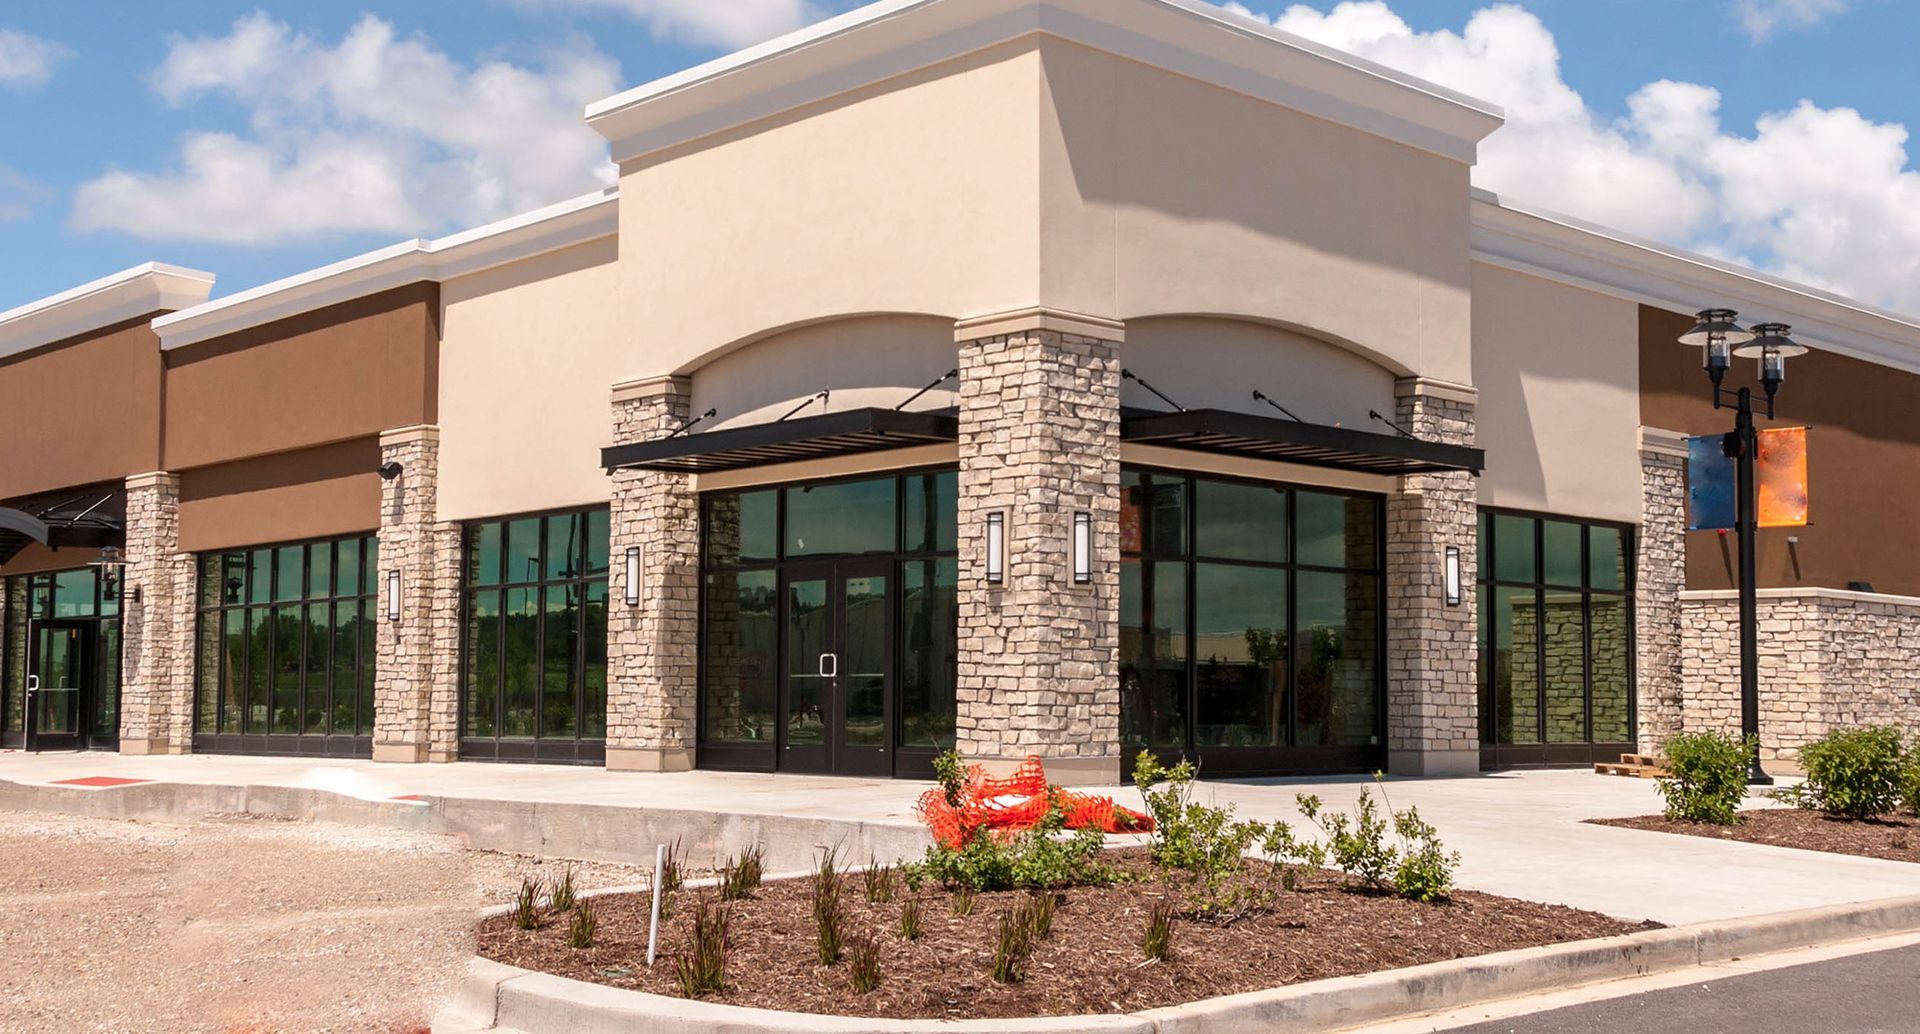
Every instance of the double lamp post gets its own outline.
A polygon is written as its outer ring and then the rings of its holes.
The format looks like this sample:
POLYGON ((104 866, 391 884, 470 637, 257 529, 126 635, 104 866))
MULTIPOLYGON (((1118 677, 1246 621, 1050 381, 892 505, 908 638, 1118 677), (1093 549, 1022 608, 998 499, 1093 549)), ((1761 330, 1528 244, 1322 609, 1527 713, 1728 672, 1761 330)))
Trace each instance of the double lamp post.
POLYGON ((1761 768, 1757 747, 1759 732, 1756 555, 1758 506, 1755 464, 1758 445, 1753 389, 1743 386, 1733 392, 1722 385, 1732 357, 1757 359, 1759 378, 1765 393, 1765 417, 1774 419, 1776 397, 1785 377, 1786 359, 1808 353, 1808 348, 1789 338, 1790 327, 1780 323, 1761 323, 1747 329, 1738 324, 1736 311, 1711 308, 1698 314, 1696 325, 1678 339, 1682 344, 1701 347, 1716 410, 1729 406, 1735 409, 1735 429, 1723 439, 1724 454, 1736 460, 1736 525, 1739 542, 1739 605, 1742 736, 1754 746, 1748 782, 1768 786, 1773 780, 1761 768))

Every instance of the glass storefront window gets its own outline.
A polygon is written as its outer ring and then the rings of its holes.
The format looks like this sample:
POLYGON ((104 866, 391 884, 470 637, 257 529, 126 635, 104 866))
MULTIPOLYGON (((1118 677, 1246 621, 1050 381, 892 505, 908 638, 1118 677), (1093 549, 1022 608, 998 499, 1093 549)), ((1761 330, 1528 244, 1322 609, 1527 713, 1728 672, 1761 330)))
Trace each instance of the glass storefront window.
POLYGON ((1554 748, 1587 745, 1626 746, 1632 743, 1630 530, 1624 527, 1490 511, 1482 513, 1480 550, 1485 562, 1480 574, 1482 624, 1479 667, 1483 741, 1492 748, 1511 746, 1554 748))
POLYGON ((947 559, 903 562, 901 629, 902 640, 900 682, 901 720, 900 746, 944 750, 954 746, 956 730, 957 646, 957 560, 947 559))
POLYGON ((369 691, 375 661, 370 629, 376 553, 372 535, 204 554, 198 560, 199 631, 196 637, 195 750, 210 753, 266 753, 294 748, 268 743, 266 736, 310 738, 322 745, 299 751, 359 757, 369 753, 374 721, 369 691))
POLYGON ((470 524, 464 531, 467 583, 463 596, 461 754, 469 758, 594 762, 603 759, 606 724, 608 586, 610 511, 599 508, 470 524))
POLYGON ((91 651, 87 668, 91 681, 84 726, 76 726, 85 736, 84 744, 101 748, 117 741, 122 658, 121 653, 120 600, 107 590, 97 568, 83 567, 64 571, 0 578, 0 590, 6 597, 6 621, 0 643, 0 742, 18 744, 25 731, 25 687, 29 664, 29 624, 33 621, 65 620, 87 622, 91 627, 91 651))
POLYGON ((1198 753, 1204 766, 1212 755, 1239 770, 1366 766, 1382 742, 1380 498, 1161 472, 1123 470, 1120 666, 1123 751, 1147 748, 1167 755, 1198 753), (1290 752, 1302 748, 1330 748, 1310 761, 1290 752))
POLYGON ((785 491, 785 558, 894 553, 897 548, 895 498, 896 482, 893 478, 796 487, 785 491))

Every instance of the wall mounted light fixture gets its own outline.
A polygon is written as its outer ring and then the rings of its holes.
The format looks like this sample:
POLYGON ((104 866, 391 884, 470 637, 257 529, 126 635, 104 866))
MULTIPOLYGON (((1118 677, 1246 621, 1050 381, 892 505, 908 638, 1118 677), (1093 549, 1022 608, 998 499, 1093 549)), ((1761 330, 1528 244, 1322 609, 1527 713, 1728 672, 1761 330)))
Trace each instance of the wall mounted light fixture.
POLYGON ((1005 571, 1005 512, 996 511, 986 514, 986 580, 988 584, 999 585, 1004 583, 1005 571))
POLYGON ((1073 520, 1072 547, 1072 559, 1073 581, 1077 584, 1086 584, 1092 581, 1092 569, 1091 514, 1087 512, 1075 512, 1073 520))
POLYGON ((392 622, 400 621, 401 611, 401 573, 396 569, 388 571, 386 582, 386 605, 388 620, 392 622))
POLYGON ((1444 556, 1444 589, 1445 601, 1448 606, 1460 606, 1463 601, 1463 587, 1461 549, 1456 546, 1446 546, 1444 556))
POLYGON ((642 551, 640 546, 629 546, 625 553, 625 573, 624 596, 627 606, 637 606, 639 601, 642 575, 642 551))

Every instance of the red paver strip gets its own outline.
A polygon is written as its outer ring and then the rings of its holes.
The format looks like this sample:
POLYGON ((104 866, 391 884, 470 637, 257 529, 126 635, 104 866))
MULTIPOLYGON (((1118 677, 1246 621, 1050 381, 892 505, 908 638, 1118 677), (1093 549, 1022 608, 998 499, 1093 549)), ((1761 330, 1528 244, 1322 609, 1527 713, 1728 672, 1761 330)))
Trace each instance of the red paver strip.
POLYGON ((421 795, 403 795, 390 798, 390 800, 403 802, 420 803, 427 803, 426 798, 421 795))
POLYGON ((154 780, 99 776, 56 781, 53 785, 65 785, 100 788, 117 787, 151 782, 154 780))

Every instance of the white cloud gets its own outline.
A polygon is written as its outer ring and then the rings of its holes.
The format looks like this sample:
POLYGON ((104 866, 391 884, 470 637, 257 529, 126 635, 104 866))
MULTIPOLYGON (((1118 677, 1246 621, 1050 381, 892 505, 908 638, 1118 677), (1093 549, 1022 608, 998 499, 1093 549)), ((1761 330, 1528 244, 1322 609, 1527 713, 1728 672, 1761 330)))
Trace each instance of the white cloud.
POLYGON ((811 0, 513 0, 525 8, 565 8, 603 10, 623 14, 647 26, 656 37, 693 45, 714 46, 736 49, 752 45, 819 20, 826 12, 811 0))
POLYGON ((71 56, 71 51, 61 44, 35 37, 19 31, 0 28, 0 85, 23 88, 37 87, 50 79, 56 66, 63 60, 71 56))
POLYGON ((1756 43, 1766 40, 1779 30, 1811 27, 1846 12, 1852 0, 1733 0, 1733 12, 1743 31, 1756 43))
POLYGON ((49 190, 23 174, 4 165, 0 165, 0 223, 27 218, 36 203, 48 196, 49 190))
POLYGON ((390 24, 367 15, 333 46, 301 34, 261 12, 243 18, 224 36, 174 40, 149 84, 175 107, 214 97, 240 103, 249 114, 246 133, 194 132, 182 137, 179 164, 166 172, 113 170, 79 187, 72 216, 75 228, 120 230, 140 237, 260 245, 349 232, 422 233, 500 218, 607 184, 614 176, 602 141, 580 119, 584 104, 619 89, 619 70, 615 61, 581 42, 548 52, 538 69, 497 61, 466 67, 421 38, 398 38, 390 24))
POLYGON ((1267 20, 1286 30, 1501 104, 1509 122, 1483 143, 1473 181, 1483 187, 1611 226, 1771 269, 1783 275, 1909 311, 1920 311, 1920 172, 1909 162, 1906 127, 1872 122, 1851 109, 1826 109, 1804 100, 1792 110, 1763 116, 1749 132, 1721 125, 1719 92, 1704 85, 1667 81, 1646 84, 1628 98, 1626 117, 1602 118, 1561 77, 1556 40, 1536 16, 1506 3, 1475 12, 1462 31, 1415 32, 1382 0, 1347 0, 1327 12, 1298 4, 1267 20))

